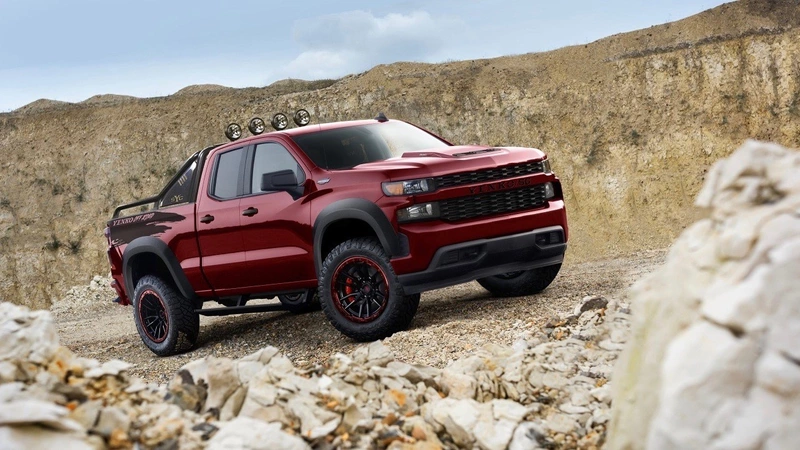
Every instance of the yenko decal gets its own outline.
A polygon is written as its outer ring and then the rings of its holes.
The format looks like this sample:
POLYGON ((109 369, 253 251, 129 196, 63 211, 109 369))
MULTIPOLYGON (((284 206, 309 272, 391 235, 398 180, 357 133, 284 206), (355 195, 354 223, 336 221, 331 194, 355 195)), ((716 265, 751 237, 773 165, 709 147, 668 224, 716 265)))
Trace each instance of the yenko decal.
POLYGON ((116 246, 127 244, 138 237, 159 235, 172 228, 163 224, 167 223, 184 221, 186 217, 180 214, 161 212, 156 211, 142 214, 136 216, 113 220, 111 224, 111 232, 112 244, 116 246))
POLYGON ((153 212, 132 217, 129 217, 121 219, 117 219, 112 221, 112 227, 131 224, 141 222, 145 222, 153 218, 157 214, 153 212))

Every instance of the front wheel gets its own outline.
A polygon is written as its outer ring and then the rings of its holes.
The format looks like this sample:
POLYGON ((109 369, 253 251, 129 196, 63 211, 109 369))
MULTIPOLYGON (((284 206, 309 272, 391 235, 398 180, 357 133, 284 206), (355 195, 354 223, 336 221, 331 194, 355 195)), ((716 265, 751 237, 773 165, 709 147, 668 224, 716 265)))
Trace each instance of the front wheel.
POLYGON ((199 315, 195 311, 193 304, 179 293, 174 287, 154 275, 146 275, 139 280, 134 293, 133 302, 134 318, 137 330, 144 344, 155 354, 161 356, 167 356, 189 350, 196 342, 199 332, 199 315))
POLYGON ((375 238, 359 238, 346 241, 340 244, 329 253, 323 262, 318 288, 322 309, 334 327, 347 336, 360 341, 370 341, 380 339, 407 328, 416 312, 420 298, 419 294, 406 296, 381 244, 375 238))
POLYGON ((499 275, 478 279, 478 283, 494 295, 500 297, 511 297, 537 294, 547 288, 555 278, 560 270, 561 264, 548 266, 524 271, 511 272, 499 275))

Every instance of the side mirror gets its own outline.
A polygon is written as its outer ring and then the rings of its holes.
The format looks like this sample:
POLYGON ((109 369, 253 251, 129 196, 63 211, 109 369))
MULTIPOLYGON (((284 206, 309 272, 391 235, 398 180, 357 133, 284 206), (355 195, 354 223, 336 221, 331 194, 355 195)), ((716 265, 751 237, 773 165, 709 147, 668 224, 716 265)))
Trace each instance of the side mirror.
POLYGON ((261 191, 290 191, 295 190, 298 186, 298 180, 295 173, 290 169, 277 171, 276 172, 264 173, 261 180, 261 191))

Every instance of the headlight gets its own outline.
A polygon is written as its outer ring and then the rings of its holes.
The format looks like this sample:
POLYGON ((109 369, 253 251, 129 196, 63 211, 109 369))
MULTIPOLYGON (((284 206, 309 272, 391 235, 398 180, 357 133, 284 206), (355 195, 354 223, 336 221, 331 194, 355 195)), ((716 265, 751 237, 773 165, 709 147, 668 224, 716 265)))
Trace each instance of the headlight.
POLYGON ((397 210, 397 214, 398 222, 408 222, 420 220, 433 219, 439 217, 439 205, 435 201, 430 203, 426 203, 414 205, 409 207, 397 210))
POLYGON ((551 165, 549 159, 545 159, 542 161, 542 165, 543 173, 548 174, 552 173, 551 165))
POLYGON ((301 127, 310 124, 310 115, 308 111, 304 109, 300 109, 296 111, 293 119, 296 124, 301 127))
POLYGON ((266 129, 266 125, 263 119, 259 117, 255 117, 249 122, 248 127, 249 131, 254 135, 258 135, 263 133, 266 129))
POLYGON ((413 195, 435 191, 435 184, 432 178, 422 179, 402 181, 392 182, 384 182, 382 185, 383 192, 388 196, 392 196, 413 195))
POLYGON ((286 115, 282 113, 276 113, 271 120, 271 124, 273 128, 279 131, 284 130, 288 125, 288 119, 286 115))
POLYGON ((225 130, 225 134, 228 139, 234 141, 240 138, 242 134, 241 126, 235 123, 230 123, 225 130))

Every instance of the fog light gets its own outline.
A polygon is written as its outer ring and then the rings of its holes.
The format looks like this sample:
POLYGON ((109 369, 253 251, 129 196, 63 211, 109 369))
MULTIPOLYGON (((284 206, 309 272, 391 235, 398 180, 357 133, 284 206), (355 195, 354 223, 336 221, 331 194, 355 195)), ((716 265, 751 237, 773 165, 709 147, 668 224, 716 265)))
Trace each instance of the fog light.
POLYGON ((553 184, 550 182, 548 182, 544 184, 545 190, 545 198, 548 199, 555 197, 555 192, 553 184))
POLYGON ((288 124, 288 119, 286 115, 282 113, 277 113, 272 117, 271 125, 277 130, 283 130, 287 128, 288 124))
POLYGON ((230 123, 225 130, 225 135, 229 140, 234 141, 240 138, 242 134, 241 126, 235 123, 230 123))
POLYGON ((563 243, 563 235, 561 231, 553 231, 549 232, 541 233, 535 236, 535 243, 540 246, 552 245, 556 244, 563 243))
POLYGON ((249 122, 248 127, 249 131, 254 135, 258 135, 263 133, 266 129, 266 125, 263 119, 259 118, 260 117, 255 117, 249 122))
POLYGON ((414 205, 406 208, 400 209, 397 212, 398 222, 408 222, 420 220, 433 219, 439 217, 439 207, 438 203, 433 202, 431 203, 426 203, 414 205))
POLYGON ((296 111, 293 119, 296 125, 301 127, 310 124, 310 115, 308 111, 304 109, 300 109, 296 111))

